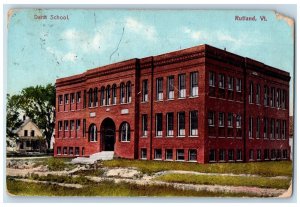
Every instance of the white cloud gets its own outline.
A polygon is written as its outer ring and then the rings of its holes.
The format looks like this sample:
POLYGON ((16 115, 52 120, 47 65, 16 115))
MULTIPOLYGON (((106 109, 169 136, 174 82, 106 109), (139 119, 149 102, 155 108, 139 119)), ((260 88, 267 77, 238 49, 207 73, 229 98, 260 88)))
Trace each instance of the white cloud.
POLYGON ((74 53, 70 52, 66 54, 62 57, 63 62, 64 61, 66 61, 75 62, 77 58, 77 55, 74 53))
POLYGON ((58 63, 63 62, 75 62, 77 59, 77 55, 75 53, 71 52, 66 53, 66 54, 61 51, 51 47, 46 47, 46 51, 53 55, 54 58, 58 63))
POLYGON ((188 34, 190 38, 194 39, 195 40, 200 40, 202 36, 202 31, 198 30, 199 31, 194 31, 189 28, 185 27, 186 28, 183 28, 184 33, 188 34))
POLYGON ((144 36, 148 39, 151 40, 155 40, 157 36, 157 34, 156 30, 153 26, 144 24, 143 23, 136 20, 130 17, 125 19, 125 28, 128 29, 133 32, 142 35, 140 36, 144 36))

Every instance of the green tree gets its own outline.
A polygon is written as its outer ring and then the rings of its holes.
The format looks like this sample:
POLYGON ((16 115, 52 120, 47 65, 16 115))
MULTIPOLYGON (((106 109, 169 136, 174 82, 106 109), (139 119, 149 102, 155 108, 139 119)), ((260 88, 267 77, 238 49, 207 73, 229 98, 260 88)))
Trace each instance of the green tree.
POLYGON ((55 125, 55 86, 51 84, 47 84, 49 85, 43 86, 38 85, 34 87, 33 86, 24 88, 19 96, 19 100, 18 105, 21 110, 42 130, 46 139, 49 149, 52 135, 54 131, 55 125))
POLYGON ((7 137, 14 137, 16 136, 14 132, 14 130, 15 130, 21 126, 23 120, 19 119, 20 115, 19 102, 19 95, 16 95, 10 96, 10 94, 7 94, 7 105, 6 110, 7 114, 6 119, 7 124, 6 131, 7 137))

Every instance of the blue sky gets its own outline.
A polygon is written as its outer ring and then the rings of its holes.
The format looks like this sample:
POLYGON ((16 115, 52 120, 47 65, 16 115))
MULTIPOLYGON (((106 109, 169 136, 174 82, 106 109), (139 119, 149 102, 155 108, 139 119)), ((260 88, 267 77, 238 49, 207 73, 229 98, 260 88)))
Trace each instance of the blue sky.
POLYGON ((162 10, 158 11, 144 10, 17 10, 10 19, 8 29, 8 45, 7 92, 13 94, 18 93, 22 88, 39 84, 54 83, 57 78, 78 74, 88 69, 128 59, 155 55, 203 44, 208 44, 220 48, 226 47, 227 51, 252 58, 267 64, 289 72, 293 77, 293 48, 294 40, 292 28, 285 19, 278 17, 273 11, 242 11, 186 10, 162 10), (256 16, 257 21, 253 22, 245 21, 235 21, 235 15, 244 16, 256 16), (50 20, 50 15, 68 15, 69 20, 50 20), (33 15, 47 15, 47 20, 35 20, 33 15), (259 17, 265 15, 268 21, 262 22, 259 17))

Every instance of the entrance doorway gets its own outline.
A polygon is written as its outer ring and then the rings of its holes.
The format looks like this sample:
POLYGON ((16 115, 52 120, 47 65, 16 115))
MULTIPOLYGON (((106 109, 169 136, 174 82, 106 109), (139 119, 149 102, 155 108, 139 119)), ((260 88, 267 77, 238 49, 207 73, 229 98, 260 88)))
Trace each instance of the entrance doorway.
POLYGON ((116 128, 114 123, 112 119, 108 118, 107 118, 105 119, 104 119, 101 125, 100 129, 101 137, 102 151, 114 151, 115 140, 115 130, 116 128))

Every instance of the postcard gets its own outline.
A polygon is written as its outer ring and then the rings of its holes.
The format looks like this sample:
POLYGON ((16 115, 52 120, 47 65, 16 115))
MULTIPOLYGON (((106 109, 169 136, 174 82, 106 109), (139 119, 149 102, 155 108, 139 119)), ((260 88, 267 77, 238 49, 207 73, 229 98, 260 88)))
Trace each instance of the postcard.
POLYGON ((257 198, 280 197, 286 198, 291 196, 293 191, 293 143, 294 35, 294 19, 270 10, 182 10, 76 9, 13 9, 8 11, 8 28, 6 112, 6 185, 8 196, 86 196, 99 197, 104 196, 127 197, 253 197, 257 198))

